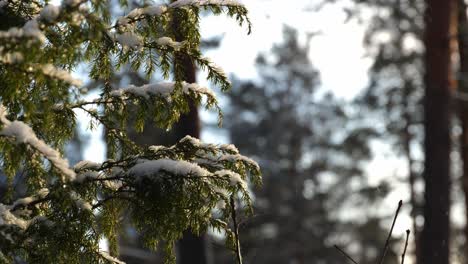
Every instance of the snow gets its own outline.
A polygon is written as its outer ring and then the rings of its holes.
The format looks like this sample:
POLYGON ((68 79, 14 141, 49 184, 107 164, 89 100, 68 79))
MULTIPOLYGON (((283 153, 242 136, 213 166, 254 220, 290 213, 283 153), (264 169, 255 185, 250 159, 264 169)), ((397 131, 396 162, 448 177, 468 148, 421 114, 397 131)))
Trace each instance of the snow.
MULTIPOLYGON (((137 87, 138 86, 131 85, 125 88, 118 89, 111 92, 111 96, 118 97, 122 97, 126 94, 129 94, 140 97, 143 97, 148 100, 150 95, 158 95, 168 97, 173 91, 175 86, 175 82, 158 82, 160 83, 149 84, 137 87)), ((206 94, 212 97, 215 97, 215 93, 208 88, 203 87, 195 83, 190 83, 182 82, 182 88, 184 93, 189 93, 190 90, 196 93, 201 93, 206 94)))
POLYGON ((107 252, 103 251, 100 251, 99 253, 102 257, 111 262, 118 264, 125 264, 125 262, 121 261, 118 259, 112 256, 107 252))
POLYGON ((39 27, 38 23, 36 19, 34 19, 25 23, 25 24, 22 28, 12 27, 7 31, 0 31, 0 38, 16 38, 29 37, 37 40, 42 43, 44 43, 46 39, 45 35, 42 32, 39 28, 39 27))
POLYGON ((102 165, 101 163, 97 163, 92 161, 84 160, 83 160, 79 162, 73 167, 75 171, 88 170, 95 170, 99 169, 102 165))
POLYGON ((42 73, 52 78, 55 78, 63 81, 75 86, 82 86, 83 82, 81 80, 73 78, 69 72, 55 67, 51 64, 46 64, 41 66, 42 73))
POLYGON ((56 150, 49 146, 42 140, 38 139, 32 128, 28 126, 28 125, 21 121, 11 121, 6 118, 6 108, 0 104, 0 122, 3 123, 3 127, 0 131, 0 136, 13 137, 15 138, 17 144, 27 144, 34 148, 47 158, 53 165, 56 168, 63 174, 72 180, 76 177, 75 172, 69 168, 69 164, 67 160, 62 158, 60 153, 56 150))
POLYGON ((100 177, 100 173, 99 172, 91 171, 86 171, 82 173, 79 173, 74 180, 75 181, 73 182, 82 183, 87 179, 96 179, 100 177))
POLYGON ((165 149, 166 147, 159 145, 157 146, 151 146, 150 145, 149 150, 155 153, 159 152, 161 150, 165 149))
POLYGON ((60 8, 59 7, 55 5, 50 4, 48 5, 47 5, 41 10, 40 15, 41 18, 49 22, 54 22, 58 16, 60 12, 60 8))
POLYGON ((23 61, 24 57, 22 53, 18 52, 4 53, 6 54, 1 55, 1 50, 0 53, 0 61, 6 64, 13 64, 20 63, 23 61))
POLYGON ((228 6, 243 6, 243 4, 238 1, 232 0, 179 0, 167 5, 155 5, 149 6, 142 8, 136 8, 131 11, 125 16, 117 18, 117 25, 123 26, 127 26, 130 22, 131 19, 135 19, 141 16, 147 15, 148 16, 160 16, 166 12, 168 8, 181 8, 187 6, 205 6, 209 5, 228 6))
POLYGON ((230 184, 231 186, 235 186, 240 185, 242 189, 247 190, 247 184, 238 173, 228 170, 218 170, 220 171, 216 171, 215 174, 216 176, 225 177, 227 176, 229 178, 230 184))
POLYGON ((145 160, 129 169, 128 173, 139 177, 150 176, 155 174, 161 171, 166 171, 172 173, 176 175, 184 175, 199 176, 201 177, 210 175, 210 172, 196 164, 185 161, 179 160, 179 161, 168 159, 160 159, 158 160, 145 160))
POLYGON ((179 0, 170 4, 169 7, 174 8, 179 8, 185 6, 204 6, 208 5, 229 6, 243 6, 243 4, 238 1, 234 0, 179 0))
POLYGON ((167 11, 167 7, 163 5, 159 5, 161 6, 151 6, 144 8, 143 9, 143 14, 153 16, 159 16, 163 14, 163 13, 167 11))
POLYGON ((47 188, 43 188, 36 192, 34 196, 26 197, 18 199, 12 204, 12 208, 14 208, 21 205, 27 205, 29 204, 45 197, 49 194, 49 190, 47 188))
POLYGON ((132 48, 138 48, 142 46, 142 40, 141 36, 135 34, 131 32, 125 32, 122 34, 116 34, 115 37, 116 41, 120 43, 122 46, 132 48))
POLYGON ((209 66, 220 75, 225 79, 228 80, 228 78, 226 74, 222 68, 213 62, 212 62, 210 58, 204 57, 203 59, 209 62, 209 66))
POLYGON ((222 155, 219 160, 222 161, 226 161, 233 162, 242 161, 250 164, 257 167, 258 170, 259 168, 257 162, 247 157, 243 156, 239 154, 224 154, 226 155, 222 155))
POLYGON ((220 147, 220 149, 226 151, 236 153, 236 154, 240 152, 239 151, 235 145, 231 144, 221 144, 220 147))
POLYGON ((161 37, 156 40, 156 43, 159 45, 163 45, 172 47, 174 50, 178 51, 186 43, 182 42, 177 42, 172 39, 168 37, 161 37))
POLYGON ((70 194, 71 199, 74 201, 77 207, 83 210, 90 211, 92 211, 92 207, 90 203, 86 201, 77 193, 73 191, 71 191, 70 194))
POLYGON ((30 222, 31 221, 25 220, 14 215, 10 210, 10 206, 0 203, 0 226, 11 225, 17 226, 18 227, 24 230, 29 226, 30 222))

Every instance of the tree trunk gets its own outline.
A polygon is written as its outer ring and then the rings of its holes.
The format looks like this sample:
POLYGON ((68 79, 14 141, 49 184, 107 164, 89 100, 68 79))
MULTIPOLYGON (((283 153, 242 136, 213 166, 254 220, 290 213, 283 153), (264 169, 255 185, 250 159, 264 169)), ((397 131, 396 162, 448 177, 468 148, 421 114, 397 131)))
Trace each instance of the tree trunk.
POLYGON ((412 135, 410 131, 410 127, 411 121, 409 106, 408 104, 409 88, 407 84, 405 84, 404 88, 404 97, 405 97, 403 106, 405 110, 403 118, 405 123, 404 132, 404 151, 407 162, 408 170, 408 175, 410 194, 411 213, 413 230, 412 231, 413 234, 414 248, 415 263, 418 263, 420 252, 420 244, 419 240, 420 236, 420 231, 417 224, 417 218, 419 214, 419 204, 416 197, 415 183, 416 181, 416 173, 413 168, 414 163, 414 159, 412 157, 411 149, 412 135))
POLYGON ((450 130, 451 108, 451 90, 449 85, 450 65, 450 50, 449 31, 451 10, 456 7, 456 0, 426 0, 425 23, 426 27, 424 42, 426 48, 425 59, 426 70, 425 77, 425 93, 424 112, 425 138, 424 142, 425 154, 425 169, 424 173, 425 187, 425 194, 424 215, 425 223, 422 234, 421 243, 421 263, 428 264, 449 264, 450 199, 450 155, 451 147, 450 130))
MULTIPOLYGON (((468 83, 466 77, 468 74, 468 30, 466 10, 466 5, 464 0, 459 0, 458 15, 458 48, 460 64, 460 71, 459 69, 460 78, 458 78, 458 85, 459 93, 464 95, 468 93, 468 83)), ((465 216, 468 220, 468 102, 464 101, 460 101, 459 108, 459 116, 462 129, 462 134, 460 140, 460 150, 463 164, 462 179, 461 177, 465 201, 465 216)), ((465 224, 464 230, 465 240, 468 241, 468 224, 465 224)), ((468 263, 468 247, 465 246, 465 263, 468 263)))
MULTIPOLYGON (((183 237, 178 243, 178 254, 177 263, 182 264, 205 264, 209 263, 208 259, 206 237, 203 235, 198 236, 194 234, 189 230, 185 230, 183 237)), ((177 140, 179 140, 188 135, 196 138, 200 138, 200 123, 198 110, 193 101, 190 100, 190 108, 189 112, 181 117, 178 123, 174 126, 173 131, 177 140)), ((196 82, 196 71, 194 63, 189 57, 181 54, 175 56, 175 61, 182 62, 184 79, 187 83, 192 83, 196 82)), ((173 22, 173 28, 176 41, 184 41, 183 36, 183 29, 180 25, 182 20, 187 19, 186 14, 181 12, 174 15, 173 22)))

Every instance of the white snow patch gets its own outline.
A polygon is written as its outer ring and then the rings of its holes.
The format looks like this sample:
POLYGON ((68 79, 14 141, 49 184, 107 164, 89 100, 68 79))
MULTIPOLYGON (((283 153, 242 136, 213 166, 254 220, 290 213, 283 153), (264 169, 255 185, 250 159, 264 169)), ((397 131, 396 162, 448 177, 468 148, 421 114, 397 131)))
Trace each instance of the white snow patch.
POLYGON ((56 20, 60 13, 60 9, 59 7, 55 5, 50 4, 48 5, 47 5, 41 10, 40 15, 41 18, 49 22, 53 22, 56 20))
POLYGON ((45 35, 43 33, 39 28, 39 27, 38 23, 36 19, 32 19, 25 23, 25 25, 21 28, 13 27, 11 28, 7 31, 0 31, 0 38, 16 38, 29 37, 37 40, 42 43, 44 43, 46 39, 45 35))
POLYGON ((47 188, 43 188, 39 190, 33 195, 33 196, 21 198, 16 200, 12 205, 13 209, 14 208, 21 205, 27 205, 29 204, 45 197, 49 194, 49 190, 47 188))
POLYGON ((14 215, 10 210, 10 206, 0 203, 0 226, 9 225, 14 225, 24 230, 29 226, 30 222, 30 221, 20 218, 14 215))
POLYGON ((173 48, 177 51, 181 49, 185 44, 185 42, 179 42, 175 41, 171 38, 167 37, 161 37, 156 40, 156 43, 159 45, 169 46, 173 48))
POLYGON ((34 148, 47 158, 53 165, 55 167, 71 180, 73 180, 76 175, 74 171, 69 168, 69 164, 67 160, 62 158, 60 153, 56 150, 49 146, 42 140, 38 139, 32 128, 23 122, 19 121, 9 121, 6 117, 6 108, 0 104, 0 122, 2 122, 4 126, 0 131, 0 135, 8 137, 14 137, 17 144, 27 144, 34 148))
POLYGON ((102 165, 103 164, 91 161, 85 160, 83 160, 79 162, 73 167, 75 171, 86 170, 95 170, 99 169, 102 165))
MULTIPOLYGON (((111 92, 111 96, 118 97, 122 97, 126 94, 130 94, 148 99, 150 95, 158 95, 168 97, 174 90, 175 86, 175 82, 158 82, 160 83, 149 84, 141 86, 137 86, 131 85, 125 88, 121 88, 111 92)), ((190 83, 182 82, 182 88, 184 93, 189 93, 190 90, 196 93, 202 93, 210 96, 211 97, 217 97, 212 90, 206 87, 201 86, 195 83, 190 83)))
POLYGON ((112 256, 107 252, 104 251, 100 251, 99 253, 102 257, 111 262, 118 264, 124 264, 126 263, 112 256))
POLYGON ((142 37, 134 33, 130 32, 125 32, 121 34, 116 34, 115 37, 116 41, 120 43, 122 46, 132 48, 138 48, 142 46, 142 37))
POLYGON ((77 193, 73 191, 71 191, 70 194, 71 199, 74 201, 77 207, 83 210, 90 211, 92 211, 92 207, 90 203, 86 201, 77 193))
POLYGON ((185 6, 204 6, 208 5, 227 6, 242 6, 244 5, 240 2, 235 0, 179 0, 170 4, 169 7, 175 8, 179 8, 185 6))
POLYGON ((247 183, 242 179, 241 175, 235 172, 228 170, 221 170, 215 172, 215 175, 222 177, 226 177, 226 175, 229 179, 230 183, 231 186, 235 186, 240 185, 242 189, 247 190, 247 183))
POLYGON ((201 177, 210 175, 210 172, 196 164, 185 161, 179 160, 178 161, 169 159, 161 159, 157 160, 145 160, 129 169, 129 174, 134 175, 139 177, 143 177, 153 175, 160 171, 166 171, 172 173, 176 175, 184 175, 199 176, 201 177))
POLYGON ((82 81, 78 79, 73 78, 69 72, 61 69, 56 68, 56 67, 51 64, 44 64, 46 65, 42 65, 41 69, 44 74, 52 78, 55 78, 63 81, 75 86, 82 86, 82 81))

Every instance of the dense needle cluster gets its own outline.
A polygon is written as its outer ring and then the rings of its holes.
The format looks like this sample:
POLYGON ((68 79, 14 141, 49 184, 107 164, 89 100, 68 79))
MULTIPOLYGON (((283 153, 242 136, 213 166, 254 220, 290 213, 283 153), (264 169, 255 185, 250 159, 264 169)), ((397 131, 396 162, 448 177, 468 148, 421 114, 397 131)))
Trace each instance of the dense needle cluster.
MULTIPOLYGON (((116 240, 124 213, 143 235, 147 246, 155 250, 163 240, 168 262, 174 262, 173 245, 186 229, 201 233, 213 228, 226 233, 228 247, 235 249, 238 241, 230 221, 233 217, 233 200, 248 214, 251 210, 251 199, 247 183, 260 184, 260 171, 256 162, 241 155, 234 146, 206 144, 188 136, 171 147, 153 146, 139 147, 126 135, 127 119, 134 114, 136 130, 141 131, 149 115, 159 127, 168 129, 189 107, 189 100, 217 110, 222 118, 215 94, 207 87, 185 82, 179 57, 186 56, 207 73, 207 79, 225 91, 231 87, 224 71, 200 53, 199 13, 202 8, 216 14, 225 13, 251 28, 244 5, 232 0, 181 0, 166 4, 151 4, 131 10, 121 17, 113 17, 108 9, 107 0, 64 0, 59 7, 44 1, 0 0, 0 12, 11 19, 0 27, 0 170, 7 178, 7 194, 0 197, 0 263, 120 263, 116 240), (73 137, 76 124, 75 111, 84 111, 92 118, 90 128, 100 125, 104 126, 108 147, 108 158, 105 162, 83 161, 71 167, 63 153, 64 144, 73 137), (156 71, 166 78, 165 82, 147 84, 143 86, 112 87, 110 79, 125 65, 130 65, 136 71, 144 71, 148 78, 156 71), (102 83, 100 98, 89 101, 84 99, 87 93, 79 79, 72 72, 78 66, 84 66, 90 79, 102 83), (22 175, 27 192, 19 197, 13 189, 17 176, 22 175), (108 251, 98 247, 102 238, 110 242, 108 251), (180 21, 175 33, 173 21, 180 21), (176 36, 183 36, 183 41, 176 41, 176 36)), ((127 8, 127 1, 120 0, 122 9, 127 8)))

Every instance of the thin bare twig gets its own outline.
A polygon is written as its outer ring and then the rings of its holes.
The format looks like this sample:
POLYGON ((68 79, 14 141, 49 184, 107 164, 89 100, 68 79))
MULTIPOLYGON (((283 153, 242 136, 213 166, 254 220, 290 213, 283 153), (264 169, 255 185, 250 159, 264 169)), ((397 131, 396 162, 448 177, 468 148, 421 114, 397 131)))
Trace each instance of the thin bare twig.
POLYGON ((383 251, 383 253, 379 263, 382 264, 383 264, 383 262, 389 247, 389 243, 393 230, 394 226, 400 210, 402 206, 402 200, 400 200, 398 204, 398 205, 393 221, 392 225, 387 238, 385 244, 383 251))
POLYGON ((401 260, 401 264, 404 264, 405 256, 408 244, 408 243, 410 232, 409 228, 407 231, 406 229, 406 240, 403 253, 402 252, 401 260))
POLYGON ((336 245, 334 245, 335 248, 349 260, 353 263, 355 264, 359 264, 351 257, 343 250, 338 246, 336 245))
POLYGON ((233 194, 230 198, 230 202, 232 213, 232 218, 234 227, 235 245, 236 249, 235 247, 236 252, 237 264, 242 264, 242 257, 240 245, 239 233, 238 228, 239 230, 237 219, 235 205, 234 196, 233 194))

